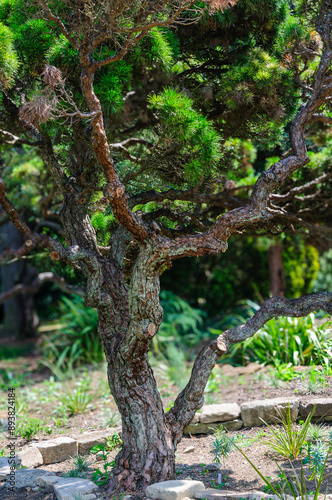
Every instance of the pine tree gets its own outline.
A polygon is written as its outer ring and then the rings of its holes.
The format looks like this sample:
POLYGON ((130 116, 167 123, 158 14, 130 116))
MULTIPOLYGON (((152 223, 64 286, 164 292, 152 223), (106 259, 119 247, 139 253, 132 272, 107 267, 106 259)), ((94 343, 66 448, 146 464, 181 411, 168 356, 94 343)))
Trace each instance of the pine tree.
MULTIPOLYGON (((99 331, 108 364, 108 383, 121 415, 123 444, 108 489, 143 490, 149 483, 175 478, 174 454, 183 431, 203 403, 204 388, 215 364, 230 344, 250 338, 271 316, 302 316, 320 308, 331 313, 332 293, 324 292, 289 300, 279 297, 269 298, 246 324, 225 332, 202 349, 195 362, 190 379, 170 410, 165 413, 148 358, 148 349, 162 322, 163 311, 159 302, 160 276, 176 259, 225 253, 229 237, 248 230, 257 234, 277 234, 288 228, 309 230, 326 238, 330 233, 323 216, 317 221, 310 220, 311 202, 319 206, 328 189, 331 173, 323 171, 328 159, 311 169, 305 138, 308 130, 316 143, 312 155, 327 155, 330 145, 327 134, 319 133, 313 124, 330 123, 329 101, 332 91, 329 68, 332 58, 330 31, 332 13, 324 2, 321 11, 299 1, 292 8, 286 1, 254 0, 199 2, 188 0, 167 1, 69 0, 54 2, 50 0, 0 0, 0 34, 4 42, 0 51, 1 85, 1 146, 5 163, 0 184, 0 201, 4 211, 26 238, 20 250, 9 249, 1 255, 1 262, 46 252, 54 263, 69 266, 86 277, 85 305, 97 309, 99 331), (35 170, 25 173, 32 179, 31 185, 13 177, 10 162, 10 148, 37 155, 35 170), (262 148, 281 149, 289 132, 289 150, 254 171, 249 164, 262 148), (39 202, 40 210, 31 202, 32 217, 27 223, 20 218, 20 203, 29 198, 39 202), (319 146, 319 136, 324 137, 326 151, 319 146), (58 215, 59 228, 48 223, 58 215), (37 192, 41 184, 45 190, 42 198, 37 192), (44 220, 36 220, 41 210, 44 220)), ((64 288, 63 280, 45 274, 38 280, 54 279, 64 288)))

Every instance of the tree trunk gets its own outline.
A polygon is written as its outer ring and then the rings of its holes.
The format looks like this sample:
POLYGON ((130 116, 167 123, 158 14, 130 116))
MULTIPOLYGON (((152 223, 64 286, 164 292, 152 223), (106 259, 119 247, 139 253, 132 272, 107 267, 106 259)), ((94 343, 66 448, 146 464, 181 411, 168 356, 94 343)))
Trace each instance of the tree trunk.
POLYGON ((270 289, 273 296, 284 296, 285 292, 284 287, 284 272, 282 260, 282 246, 278 243, 269 247, 268 254, 269 261, 270 283, 270 289))
POLYGON ((109 492, 120 491, 142 491, 151 483, 173 479, 175 475, 175 448, 171 429, 167 422, 161 399, 148 357, 149 346, 162 321, 163 311, 159 303, 159 273, 154 270, 154 256, 142 250, 133 269, 129 287, 125 283, 121 268, 113 261, 103 265, 103 293, 111 298, 109 304, 98 305, 99 333, 102 340, 108 364, 108 377, 110 389, 121 415, 123 447, 116 458, 116 463, 109 486, 109 492))
POLYGON ((116 402, 122 418, 122 431, 123 447, 116 460, 116 467, 109 485, 109 493, 120 487, 123 491, 143 491, 149 484, 174 479, 175 475, 175 449, 170 431, 167 425, 161 399, 151 367, 145 354, 142 359, 126 363, 118 353, 108 364, 108 378, 112 394, 116 402))

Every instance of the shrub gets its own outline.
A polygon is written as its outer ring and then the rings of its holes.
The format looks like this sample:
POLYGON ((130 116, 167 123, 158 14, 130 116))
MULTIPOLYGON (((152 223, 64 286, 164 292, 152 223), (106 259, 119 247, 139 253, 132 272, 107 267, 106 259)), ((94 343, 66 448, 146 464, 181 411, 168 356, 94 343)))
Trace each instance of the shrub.
MULTIPOLYGON (((326 322, 319 326, 315 326, 315 314, 310 314, 309 316, 301 318, 294 318, 286 317, 277 319, 273 318, 258 332, 252 337, 248 339, 240 346, 236 346, 232 349, 227 357, 244 364, 246 360, 255 361, 264 364, 271 364, 277 366, 281 364, 304 365, 309 365, 314 363, 329 366, 332 355, 332 343, 331 322, 326 322)), ((215 333, 221 333, 216 330, 211 330, 215 333)), ((255 306, 256 311, 259 306, 255 306)))
POLYGON ((71 300, 66 297, 62 297, 62 302, 60 306, 61 317, 60 318, 61 324, 59 328, 45 336, 42 346, 42 350, 46 361, 54 363, 59 368, 71 367, 75 364, 93 363, 98 363, 104 360, 104 354, 102 344, 100 340, 97 328, 98 319, 96 310, 85 306, 82 298, 78 297, 71 300))

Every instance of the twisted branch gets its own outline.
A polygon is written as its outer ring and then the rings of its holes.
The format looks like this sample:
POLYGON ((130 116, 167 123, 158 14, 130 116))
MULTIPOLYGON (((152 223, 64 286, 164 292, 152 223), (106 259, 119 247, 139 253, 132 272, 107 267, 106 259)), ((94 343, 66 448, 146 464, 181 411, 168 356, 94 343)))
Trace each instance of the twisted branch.
POLYGON ((244 324, 235 328, 223 332, 217 339, 210 342, 201 350, 194 364, 189 382, 185 388, 176 399, 173 408, 167 412, 166 417, 168 424, 174 431, 174 438, 177 443, 181 439, 183 430, 190 422, 198 408, 202 407, 204 400, 203 394, 207 382, 218 358, 227 351, 230 344, 241 342, 254 335, 267 322, 274 317, 288 316, 293 317, 301 317, 320 309, 332 315, 332 293, 324 292, 303 296, 297 299, 286 299, 282 297, 274 297, 264 302, 259 310, 244 324))

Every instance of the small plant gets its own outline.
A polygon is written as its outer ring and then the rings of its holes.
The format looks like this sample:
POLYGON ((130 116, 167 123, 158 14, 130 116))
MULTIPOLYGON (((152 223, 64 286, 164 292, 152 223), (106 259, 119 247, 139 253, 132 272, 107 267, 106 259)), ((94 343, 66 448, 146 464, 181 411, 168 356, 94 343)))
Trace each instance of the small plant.
POLYGON ((40 419, 36 418, 25 417, 25 418, 20 421, 19 422, 16 428, 15 435, 16 436, 20 436, 24 439, 30 440, 34 436, 39 432, 43 430, 43 423, 40 419))
POLYGON ((321 473, 323 469, 325 464, 328 451, 325 445, 321 442, 317 442, 317 444, 311 447, 310 451, 309 460, 309 468, 312 473, 310 480, 315 479, 315 482, 317 482, 317 478, 321 473))
POLYGON ((221 484, 216 484, 214 480, 211 480, 212 487, 215 489, 218 489, 219 490, 225 487, 226 483, 225 482, 219 483, 221 484))
POLYGON ((275 377, 281 381, 288 382, 299 376, 298 372, 295 371, 293 365, 289 364, 281 364, 277 362, 276 363, 275 368, 275 372, 272 372, 270 376, 275 377))
POLYGON ((212 448, 210 451, 213 457, 213 460, 219 464, 221 464, 221 459, 224 473, 225 471, 225 462, 228 458, 230 452, 233 446, 235 439, 234 437, 230 438, 227 436, 222 426, 214 433, 214 438, 212 442, 212 448))
POLYGON ((108 451, 105 445, 99 444, 90 449, 90 453, 96 453, 101 452, 101 456, 103 461, 103 471, 98 468, 94 471, 92 479, 98 486, 101 486, 108 483, 110 475, 109 467, 114 467, 115 463, 114 461, 108 463, 108 459, 107 455, 108 451))
POLYGON ((89 404, 95 399, 96 395, 90 395, 89 390, 91 381, 91 377, 86 377, 80 381, 75 383, 73 389, 69 383, 66 383, 64 391, 57 398, 62 404, 65 409, 69 415, 77 414, 81 413, 85 413, 87 409, 89 404))
POLYGON ((311 394, 315 394, 321 392, 328 384, 323 374, 318 370, 317 370, 315 366, 311 366, 309 376, 306 374, 303 375, 303 380, 301 384, 301 388, 306 392, 311 394))
POLYGON ((16 389, 21 387, 27 384, 27 380, 30 378, 21 373, 17 373, 15 375, 13 372, 4 370, 5 369, 0 369, 0 390, 7 391, 8 387, 16 388, 16 389))
POLYGON ((79 477, 84 478, 85 474, 88 470, 90 463, 86 458, 78 454, 74 457, 71 457, 73 462, 73 468, 64 474, 64 477, 79 477))
POLYGON ((4 447, 0 449, 0 457, 4 457, 5 451, 5 447, 4 447))
POLYGON ((63 427, 67 426, 68 422, 68 418, 67 417, 59 418, 53 417, 52 419, 54 423, 54 426, 57 428, 63 427))
POLYGON ((280 417, 278 419, 281 424, 281 428, 272 427, 270 424, 265 424, 269 427, 270 433, 269 439, 266 444, 273 450, 285 457, 290 459, 294 459, 298 457, 302 451, 304 447, 309 425, 314 413, 315 407, 307 418, 303 425, 298 430, 292 420, 292 418, 290 406, 285 410, 279 412, 280 417))
POLYGON ((250 438, 245 434, 237 434, 234 438, 234 442, 236 443, 237 447, 244 448, 248 448, 258 441, 267 434, 264 430, 260 430, 257 434, 250 438))
POLYGON ((320 441, 325 440, 328 438, 329 431, 327 427, 321 424, 312 424, 310 423, 308 428, 306 440, 309 442, 316 442, 320 441))
POLYGON ((109 451, 111 451, 122 444, 122 440, 120 436, 119 436, 117 432, 114 432, 113 436, 108 436, 106 439, 106 449, 109 451))

